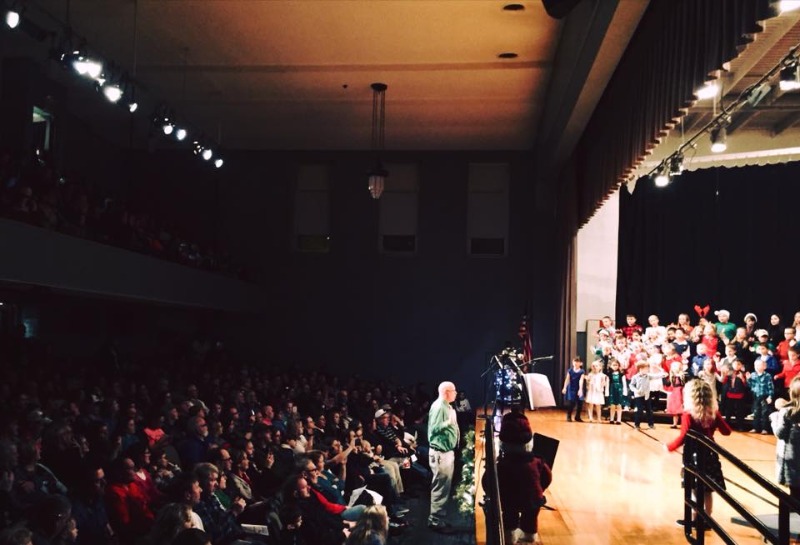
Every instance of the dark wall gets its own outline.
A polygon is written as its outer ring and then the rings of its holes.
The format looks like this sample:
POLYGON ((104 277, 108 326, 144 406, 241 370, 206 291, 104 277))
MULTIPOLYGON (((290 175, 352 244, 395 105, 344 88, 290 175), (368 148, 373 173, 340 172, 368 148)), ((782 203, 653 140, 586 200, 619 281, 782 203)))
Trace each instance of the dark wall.
MULTIPOLYGON (((268 288, 268 317, 262 325, 260 343, 266 357, 288 363, 329 365, 339 372, 391 377, 403 382, 425 381, 433 385, 448 377, 465 387, 476 401, 481 397, 481 375, 489 356, 508 340, 519 343, 516 333, 526 301, 532 304, 533 347, 536 355, 552 354, 554 293, 547 287, 552 283, 553 226, 550 218, 534 213, 532 164, 521 153, 399 153, 385 158, 386 162, 416 161, 419 173, 418 254, 405 257, 382 255, 378 250, 378 203, 369 197, 364 174, 371 157, 356 153, 316 154, 251 152, 230 155, 219 189, 221 237, 236 255, 252 264, 258 278, 268 288), (509 255, 504 258, 476 258, 467 256, 466 227, 468 162, 509 162, 512 166, 509 255), (291 252, 294 183, 298 164, 316 162, 330 164, 331 252, 323 256, 291 252)), ((549 372, 553 363, 542 365, 542 372, 549 372)))

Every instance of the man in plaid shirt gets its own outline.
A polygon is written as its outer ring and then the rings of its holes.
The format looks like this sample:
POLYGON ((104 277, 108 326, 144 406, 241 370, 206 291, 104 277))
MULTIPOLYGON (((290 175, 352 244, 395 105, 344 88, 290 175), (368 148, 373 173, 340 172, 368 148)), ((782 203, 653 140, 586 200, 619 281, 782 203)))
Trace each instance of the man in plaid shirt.
POLYGON ((243 533, 243 529, 236 519, 244 510, 245 504, 243 498, 235 498, 229 510, 226 511, 214 493, 219 484, 219 469, 211 463, 200 463, 195 470, 202 492, 200 502, 193 507, 194 512, 200 516, 205 530, 214 545, 224 542, 228 542, 243 533))
POLYGON ((749 374, 747 381, 753 397, 753 428, 751 432, 764 434, 768 434, 769 424, 769 410, 774 392, 773 378, 770 374, 766 372, 766 362, 758 358, 754 363, 755 367, 755 372, 749 374))

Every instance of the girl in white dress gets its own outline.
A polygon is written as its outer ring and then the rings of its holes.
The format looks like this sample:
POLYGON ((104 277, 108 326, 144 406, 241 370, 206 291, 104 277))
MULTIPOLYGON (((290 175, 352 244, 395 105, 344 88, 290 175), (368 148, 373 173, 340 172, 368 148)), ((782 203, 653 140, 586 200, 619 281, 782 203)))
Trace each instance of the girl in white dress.
POLYGON ((608 379, 607 375, 602 372, 603 364, 603 360, 595 360, 591 366, 591 370, 584 378, 586 386, 585 401, 587 408, 589 422, 593 422, 593 409, 596 409, 597 422, 601 422, 601 414, 602 408, 605 403, 605 397, 608 396, 609 390, 608 379))

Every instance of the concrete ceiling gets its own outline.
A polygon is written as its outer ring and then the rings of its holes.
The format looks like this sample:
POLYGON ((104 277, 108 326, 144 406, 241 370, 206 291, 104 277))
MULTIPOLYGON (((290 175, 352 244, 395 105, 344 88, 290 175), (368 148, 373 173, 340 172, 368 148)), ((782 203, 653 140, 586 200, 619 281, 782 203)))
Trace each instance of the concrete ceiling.
MULTIPOLYGON (((162 99, 174 108, 180 119, 232 149, 353 150, 370 148, 372 82, 386 82, 386 148, 420 150, 530 150, 543 135, 561 158, 567 156, 578 139, 647 5, 647 0, 583 0, 565 20, 550 18, 539 0, 521 1, 524 10, 506 11, 503 0, 31 0, 27 14, 42 26, 59 32, 66 21, 96 52, 127 70, 141 83, 152 108, 137 114, 146 126, 153 107, 162 99), (518 53, 517 59, 500 59, 499 53, 518 53)), ((73 109, 112 136, 126 125, 124 116, 91 90, 71 91, 73 109)), ((6 40, 5 55, 31 54, 30 38, 21 34, 6 40)))

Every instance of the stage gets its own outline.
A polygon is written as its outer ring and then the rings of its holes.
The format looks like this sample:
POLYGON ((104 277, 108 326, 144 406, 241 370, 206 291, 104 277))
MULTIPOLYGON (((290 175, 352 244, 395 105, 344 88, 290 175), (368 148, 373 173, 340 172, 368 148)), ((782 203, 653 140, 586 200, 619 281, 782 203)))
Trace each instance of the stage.
MULTIPOLYGON (((561 440, 553 471, 553 482, 546 494, 548 503, 555 511, 541 510, 539 517, 539 533, 545 545, 575 545, 641 544, 649 541, 659 545, 686 544, 683 530, 674 523, 683 517, 683 491, 680 486, 681 450, 669 454, 663 446, 677 436, 677 431, 666 424, 656 424, 656 430, 636 431, 628 421, 617 427, 606 423, 566 422, 565 411, 554 409, 525 411, 533 431, 561 440)), ((735 454, 771 482, 775 482, 775 436, 735 432, 730 436, 715 436, 718 443, 735 454)), ((727 481, 727 489, 737 500, 757 514, 777 513, 777 508, 747 491, 750 481, 723 460, 723 471, 727 481)), ((714 516, 738 544, 762 544, 762 539, 752 528, 732 523, 731 518, 739 514, 718 498, 714 506, 714 516)), ((476 477, 478 502, 484 497, 480 482, 483 471, 483 419, 479 414, 476 425, 476 477)), ((486 544, 485 526, 482 508, 476 507, 476 543, 486 544)), ((715 534, 706 534, 707 543, 723 543, 715 534)))

